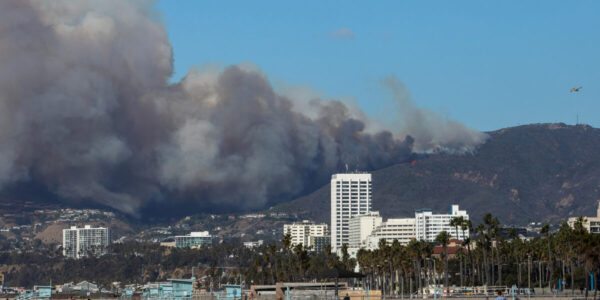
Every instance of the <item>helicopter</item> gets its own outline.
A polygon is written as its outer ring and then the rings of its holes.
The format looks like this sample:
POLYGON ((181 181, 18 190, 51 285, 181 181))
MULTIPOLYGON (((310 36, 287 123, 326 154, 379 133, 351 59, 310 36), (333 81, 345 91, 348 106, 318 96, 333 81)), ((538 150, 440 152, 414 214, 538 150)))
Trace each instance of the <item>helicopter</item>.
POLYGON ((571 88, 570 92, 572 93, 573 92, 579 92, 580 89, 582 89, 582 86, 576 88, 575 87, 571 88))

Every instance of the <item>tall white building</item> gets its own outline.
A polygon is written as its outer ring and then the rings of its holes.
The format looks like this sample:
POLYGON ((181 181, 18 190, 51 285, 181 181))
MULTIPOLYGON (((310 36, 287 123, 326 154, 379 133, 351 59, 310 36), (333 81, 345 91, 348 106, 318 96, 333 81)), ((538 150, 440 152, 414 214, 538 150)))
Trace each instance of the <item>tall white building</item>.
POLYGON ((468 237, 469 233, 468 229, 463 233, 459 226, 458 231, 458 235, 455 227, 450 226, 450 222, 453 218, 462 217, 466 219, 470 218, 465 210, 459 210, 459 205, 452 205, 450 214, 433 214, 431 209, 423 209, 415 211, 415 237, 417 240, 421 240, 429 242, 434 242, 435 239, 440 232, 445 231, 449 233, 454 238, 461 240, 463 240, 468 237))
POLYGON ((349 224, 349 235, 348 248, 359 250, 363 241, 378 227, 382 224, 382 218, 377 211, 372 211, 366 214, 354 216, 350 219, 349 224))
POLYGON ((325 224, 316 224, 307 220, 301 222, 297 222, 290 224, 284 224, 283 229, 283 234, 290 234, 291 238, 291 242, 292 247, 293 247, 301 243, 306 247, 313 247, 311 237, 323 237, 328 235, 328 226, 325 224))
POLYGON ((84 229, 73 226, 69 229, 63 229, 63 256, 71 258, 79 258, 84 257, 90 254, 97 256, 105 254, 108 252, 108 247, 110 244, 110 229, 101 227, 97 228, 93 228, 89 225, 85 225, 84 229))
POLYGON ((331 243, 332 251, 337 252, 343 244, 349 244, 349 222, 352 217, 363 214, 367 214, 371 211, 372 197, 371 174, 365 173, 345 173, 343 174, 332 174, 331 185, 331 243))
MULTIPOLYGON (((386 239, 387 244, 391 245, 395 239, 403 245, 407 245, 412 239, 415 239, 415 218, 395 218, 393 219, 389 219, 373 230, 370 236, 374 240, 378 242, 381 239, 386 239)), ((371 248, 367 247, 365 244, 365 248, 371 248)))

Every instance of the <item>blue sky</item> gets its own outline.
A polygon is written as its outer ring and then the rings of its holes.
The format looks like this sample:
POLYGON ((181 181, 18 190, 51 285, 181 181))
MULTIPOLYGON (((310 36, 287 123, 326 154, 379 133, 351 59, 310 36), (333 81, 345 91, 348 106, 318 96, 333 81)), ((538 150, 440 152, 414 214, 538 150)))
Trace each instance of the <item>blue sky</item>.
POLYGON ((581 122, 600 128, 600 1, 323 1, 221 1, 163 0, 156 4, 166 25, 174 50, 175 68, 174 81, 186 74, 191 67, 215 64, 222 66, 250 62, 261 68, 276 87, 282 84, 310 87, 330 97, 353 97, 373 119, 389 118, 390 97, 380 84, 381 78, 394 75, 405 83, 416 103, 477 129, 486 131, 523 124, 542 122, 556 122, 575 123, 577 114, 581 122), (572 86, 584 86, 580 93, 568 93, 572 86))

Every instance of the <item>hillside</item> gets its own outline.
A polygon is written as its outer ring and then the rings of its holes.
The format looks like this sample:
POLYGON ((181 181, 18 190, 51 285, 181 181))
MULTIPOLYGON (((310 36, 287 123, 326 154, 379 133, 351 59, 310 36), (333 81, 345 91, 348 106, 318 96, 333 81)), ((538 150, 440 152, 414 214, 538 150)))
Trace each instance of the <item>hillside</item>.
MULTIPOLYGON (((600 196, 598 192, 600 185, 600 130, 586 125, 569 126, 564 124, 534 124, 503 129, 489 133, 490 139, 473 154, 464 155, 434 154, 409 163, 399 164, 373 172, 373 209, 380 211, 384 218, 393 217, 412 216, 415 209, 430 208, 438 212, 449 212, 449 205, 456 203, 468 211, 474 221, 479 222, 484 213, 490 212, 504 223, 523 224, 533 220, 557 222, 571 216, 594 215, 600 196)), ((308 218, 323 222, 329 222, 329 184, 310 194, 271 209, 296 213, 301 217, 308 218)))

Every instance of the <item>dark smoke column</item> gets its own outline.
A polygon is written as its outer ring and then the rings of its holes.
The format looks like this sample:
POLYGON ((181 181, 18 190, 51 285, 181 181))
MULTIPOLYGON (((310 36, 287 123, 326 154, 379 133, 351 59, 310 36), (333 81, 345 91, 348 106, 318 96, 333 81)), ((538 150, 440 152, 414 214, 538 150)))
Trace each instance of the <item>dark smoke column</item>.
POLYGON ((409 108, 407 126, 392 131, 371 129, 364 113, 354 113, 342 102, 316 99, 299 106, 297 100, 276 93, 263 73, 255 69, 236 65, 214 72, 191 72, 180 82, 168 84, 172 70, 172 50, 164 27, 147 14, 153 10, 151 3, 132 1, 61 1, 7 0, 0 3, 0 189, 26 184, 42 186, 64 202, 103 205, 134 215, 151 212, 154 207, 171 207, 189 210, 251 209, 292 198, 326 183, 330 175, 348 165, 363 170, 373 170, 403 161, 413 150, 426 151, 433 147, 461 151, 473 149, 486 138, 481 134, 453 121, 444 121, 431 112, 419 110, 409 98, 399 96, 400 109, 409 108))

